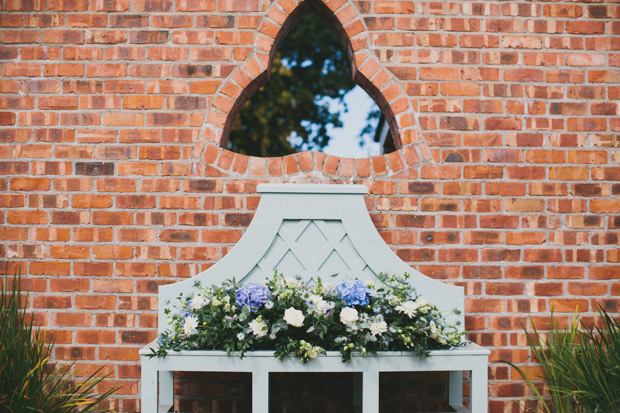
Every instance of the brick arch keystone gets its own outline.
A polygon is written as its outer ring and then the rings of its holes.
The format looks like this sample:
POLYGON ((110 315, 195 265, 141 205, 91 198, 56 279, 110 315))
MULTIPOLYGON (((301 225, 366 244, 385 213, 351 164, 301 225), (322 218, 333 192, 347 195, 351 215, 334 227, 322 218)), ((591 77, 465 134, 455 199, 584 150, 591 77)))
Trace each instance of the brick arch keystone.
POLYGON ((414 116, 414 109, 400 82, 378 59, 371 49, 370 35, 363 19, 351 0, 276 0, 269 7, 259 26, 254 52, 222 82, 207 110, 203 132, 192 154, 193 158, 200 159, 224 172, 258 177, 263 176, 284 176, 297 175, 312 170, 329 179, 362 179, 374 176, 400 174, 412 167, 426 161, 432 161, 429 148, 421 139, 414 116), (392 153, 368 159, 356 159, 342 158, 315 152, 304 152, 278 158, 249 157, 223 149, 227 142, 228 133, 239 112, 245 103, 257 90, 268 82, 271 63, 280 44, 294 24, 309 10, 316 12, 336 30, 350 59, 354 79, 377 103, 388 122, 398 150, 392 153))

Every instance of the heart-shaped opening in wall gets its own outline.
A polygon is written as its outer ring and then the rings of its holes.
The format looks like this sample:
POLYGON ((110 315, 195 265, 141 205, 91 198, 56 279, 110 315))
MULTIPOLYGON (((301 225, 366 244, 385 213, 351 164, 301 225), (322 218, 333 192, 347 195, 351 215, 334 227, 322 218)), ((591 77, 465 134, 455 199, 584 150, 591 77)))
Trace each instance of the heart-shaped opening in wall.
POLYGON ((245 104, 231 126, 228 138, 228 149, 238 153, 264 157, 283 156, 297 152, 311 150, 344 157, 355 158, 376 156, 394 151, 393 140, 384 116, 375 102, 364 90, 354 82, 349 58, 335 30, 309 7, 305 14, 292 27, 280 45, 271 62, 269 81, 257 91, 245 104))

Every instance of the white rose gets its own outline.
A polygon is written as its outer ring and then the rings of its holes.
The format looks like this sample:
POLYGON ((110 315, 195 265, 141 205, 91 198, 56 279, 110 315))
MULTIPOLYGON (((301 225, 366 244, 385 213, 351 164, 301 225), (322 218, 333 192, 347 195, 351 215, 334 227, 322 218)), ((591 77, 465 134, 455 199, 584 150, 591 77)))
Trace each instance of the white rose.
POLYGON ((346 308, 343 308, 340 314, 340 321, 344 324, 354 322, 358 320, 358 312, 354 308, 348 307, 344 307, 346 308))
POLYGON ((185 335, 191 335, 196 333, 196 330, 198 325, 198 321, 197 317, 193 316, 189 316, 185 319, 183 327, 185 335))
POLYGON ((286 309, 283 318, 286 323, 292 326, 297 327, 301 327, 303 324, 305 318, 302 311, 296 309, 292 307, 286 309))

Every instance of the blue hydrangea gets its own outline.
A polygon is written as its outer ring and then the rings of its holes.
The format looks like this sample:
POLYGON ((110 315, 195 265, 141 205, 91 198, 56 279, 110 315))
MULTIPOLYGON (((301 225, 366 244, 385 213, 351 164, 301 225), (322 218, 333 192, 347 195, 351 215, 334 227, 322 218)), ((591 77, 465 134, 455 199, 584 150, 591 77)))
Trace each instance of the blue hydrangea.
POLYGON ((246 305, 254 312, 258 310, 261 306, 269 300, 270 290, 265 286, 261 284, 252 282, 244 285, 235 292, 235 298, 237 305, 241 308, 246 305))
POLYGON ((368 293, 370 292, 367 286, 358 280, 346 280, 340 284, 336 287, 340 299, 344 301, 348 306, 363 305, 367 305, 369 301, 368 293))

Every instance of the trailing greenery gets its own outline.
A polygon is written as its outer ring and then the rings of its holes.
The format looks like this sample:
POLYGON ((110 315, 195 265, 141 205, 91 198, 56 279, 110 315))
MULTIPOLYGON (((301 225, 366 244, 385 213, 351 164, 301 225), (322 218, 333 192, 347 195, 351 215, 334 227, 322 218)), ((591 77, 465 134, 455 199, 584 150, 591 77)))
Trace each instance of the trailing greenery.
POLYGON ((12 279, 11 288, 7 287, 8 279, 4 279, 0 299, 0 413, 61 413, 107 411, 111 410, 96 410, 99 404, 118 389, 111 389, 100 395, 93 395, 94 388, 106 377, 96 377, 100 370, 84 380, 74 381, 71 372, 74 362, 63 366, 49 362, 54 344, 45 344, 45 333, 33 324, 32 319, 28 320, 25 308, 21 308, 20 301, 22 297, 20 277, 16 276, 12 279))
POLYGON ((297 357, 306 363, 327 351, 341 351, 343 363, 349 361, 353 355, 373 354, 379 351, 408 351, 420 356, 428 355, 429 350, 450 348, 461 345, 464 332, 458 325, 450 325, 438 308, 418 295, 407 281, 409 274, 401 276, 378 274, 381 284, 363 283, 356 279, 333 285, 318 279, 316 285, 311 286, 296 278, 277 273, 262 283, 237 284, 234 280, 207 288, 197 285, 197 294, 188 297, 181 295, 175 311, 166 310, 170 329, 163 332, 159 339, 159 347, 152 349, 152 356, 165 356, 168 351, 209 349, 238 353, 242 358, 247 351, 260 350, 274 350, 276 358, 297 357))
POLYGON ((599 306, 600 325, 586 325, 576 314, 567 328, 561 328, 558 321, 551 314, 550 329, 547 339, 534 327, 533 335, 526 332, 528 344, 534 357, 540 364, 543 374, 539 377, 547 382, 548 397, 536 387, 532 380, 518 367, 509 362, 526 380, 542 407, 539 411, 563 413, 604 413, 620 412, 620 322, 599 306))

